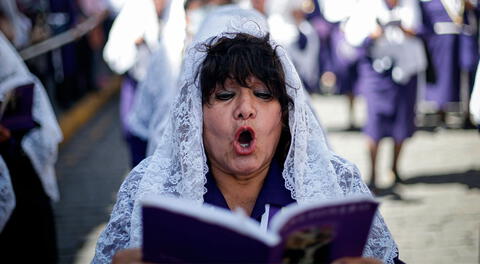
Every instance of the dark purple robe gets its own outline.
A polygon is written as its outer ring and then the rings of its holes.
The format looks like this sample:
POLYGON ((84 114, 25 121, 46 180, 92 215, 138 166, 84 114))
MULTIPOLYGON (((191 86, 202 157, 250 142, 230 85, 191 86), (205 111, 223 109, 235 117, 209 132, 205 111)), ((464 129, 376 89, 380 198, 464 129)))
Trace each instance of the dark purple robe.
POLYGON ((127 121, 127 118, 133 106, 134 98, 138 83, 135 79, 128 74, 125 73, 121 88, 120 103, 120 117, 122 125, 122 131, 129 148, 131 159, 131 164, 132 168, 139 164, 146 156, 147 141, 139 137, 132 133, 127 121))
POLYGON ((424 38, 427 44, 427 47, 430 54, 436 79, 434 83, 427 83, 426 92, 425 91, 426 100, 435 102, 440 109, 445 110, 446 105, 450 102, 456 102, 460 101, 460 75, 461 69, 469 71, 474 71, 476 62, 478 62, 478 44, 476 35, 456 34, 443 34, 439 35, 434 32, 434 25, 439 22, 452 22, 452 21, 440 0, 434 0, 427 2, 421 2, 422 13, 424 25, 424 38))
POLYGON ((331 63, 332 69, 336 77, 336 94, 353 94, 358 78, 357 65, 359 54, 358 50, 356 48, 349 46, 345 38, 345 36, 338 23, 332 30, 330 41, 331 53, 331 63))
POLYGON ((320 10, 309 18, 320 39, 319 64, 319 76, 329 71, 334 73, 336 77, 336 88, 335 93, 340 94, 347 94, 354 93, 354 88, 358 79, 357 68, 358 55, 355 50, 353 56, 351 56, 346 54, 344 48, 346 44, 345 36, 340 28, 340 23, 333 23, 326 20, 320 12, 320 10))
MULTIPOLYGON (((401 143, 407 138, 412 136, 415 130, 415 126, 414 122, 417 84, 417 78, 413 76, 407 84, 399 84, 393 81, 390 70, 380 73, 376 72, 372 66, 372 59, 365 54, 359 61, 358 69, 359 79, 358 85, 360 92, 366 100, 367 106, 367 121, 363 129, 364 133, 377 143, 384 137, 392 137, 396 143, 401 143)), ((374 40, 369 39, 365 42, 364 49, 367 50, 374 40)))

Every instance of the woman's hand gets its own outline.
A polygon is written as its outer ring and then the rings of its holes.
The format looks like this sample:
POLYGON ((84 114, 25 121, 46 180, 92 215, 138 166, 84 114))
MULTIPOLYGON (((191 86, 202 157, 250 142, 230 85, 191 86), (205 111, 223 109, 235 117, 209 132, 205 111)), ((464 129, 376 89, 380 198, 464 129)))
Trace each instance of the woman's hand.
POLYGON ((371 258, 357 257, 347 257, 336 260, 331 264, 382 264, 382 262, 380 260, 371 258))
POLYGON ((143 263, 146 264, 148 263, 142 262, 142 256, 141 249, 139 248, 135 248, 133 249, 126 249, 118 251, 113 257, 112 262, 112 264, 139 264, 143 263))
POLYGON ((11 135, 10 130, 5 127, 1 125, 0 126, 0 143, 6 142, 6 141, 10 139, 11 135))

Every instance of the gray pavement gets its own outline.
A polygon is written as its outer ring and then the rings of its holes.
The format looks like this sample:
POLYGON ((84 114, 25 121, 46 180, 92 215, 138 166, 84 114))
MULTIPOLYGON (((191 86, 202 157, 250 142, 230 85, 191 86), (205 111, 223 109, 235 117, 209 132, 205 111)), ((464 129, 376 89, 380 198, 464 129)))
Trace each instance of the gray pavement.
MULTIPOLYGON (((417 131, 411 139, 406 142, 401 158, 399 172, 405 183, 383 193, 380 199, 382 203, 380 209, 399 247, 401 259, 408 263, 467 263, 471 264, 480 263, 479 249, 480 245, 480 134, 474 130, 441 130, 436 132, 417 131)), ((348 126, 347 99, 340 97, 314 97, 313 105, 328 131, 331 146, 338 153, 356 164, 366 181, 370 172, 366 138, 359 132, 341 131, 348 126)), ((379 148, 379 168, 377 172, 382 187, 387 188, 394 182, 389 172, 392 156, 393 141, 386 139, 379 148)), ((355 121, 359 125, 365 121, 365 104, 361 99, 355 104, 356 110, 355 121)))
MULTIPOLYGON (((72 139, 61 147, 56 167, 61 199, 55 206, 55 210, 60 263, 74 263, 80 256, 77 252, 90 240, 97 240, 91 237, 90 233, 108 220, 112 205, 116 199, 116 194, 121 183, 128 170, 129 163, 128 154, 124 145, 119 125, 118 110, 118 97, 114 97, 98 112, 96 116, 74 135, 72 139)), ((82 260, 82 263, 89 263, 90 260, 82 260)))
MULTIPOLYGON (((435 133, 423 131, 418 132, 406 143, 399 169, 401 176, 406 180, 405 184, 386 190, 379 199, 382 201, 381 210, 399 246, 401 259, 408 263, 479 263, 480 231, 480 135, 474 130, 443 130, 435 133)), ((116 103, 114 99, 102 110, 98 116, 76 135, 71 142, 62 148, 58 166, 59 181, 62 195, 62 200, 56 207, 61 259, 63 263, 90 263, 96 239, 106 221, 120 183, 127 170, 127 154, 122 142, 118 124, 116 103)), ((348 125, 347 106, 346 98, 336 96, 326 97, 315 96, 312 102, 328 132, 331 146, 338 153, 356 164, 364 176, 369 174, 368 155, 365 137, 358 131, 344 131, 348 125)), ((381 181, 380 185, 386 188, 393 182, 388 172, 391 157, 392 142, 387 140, 382 144, 379 154, 379 169, 377 173, 381 181)), ((360 126, 365 121, 365 106, 363 100, 357 101, 356 123, 360 126)))

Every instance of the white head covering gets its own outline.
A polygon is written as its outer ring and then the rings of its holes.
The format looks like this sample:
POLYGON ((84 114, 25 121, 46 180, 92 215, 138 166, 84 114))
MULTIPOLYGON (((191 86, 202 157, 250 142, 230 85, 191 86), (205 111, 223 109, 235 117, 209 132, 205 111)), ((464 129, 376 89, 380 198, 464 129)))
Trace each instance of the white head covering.
POLYGON ((15 197, 8 169, 2 157, 0 155, 0 233, 1 233, 13 210, 15 206, 15 197))
POLYGON ((33 75, 29 71, 16 51, 0 32, 0 70, 0 100, 4 99, 6 94, 17 87, 27 84, 34 83, 34 88, 32 112, 33 119, 41 126, 29 131, 23 138, 21 144, 23 149, 30 159, 34 168, 37 173, 48 196, 54 201, 58 200, 59 196, 55 175, 54 165, 57 158, 57 148, 58 144, 62 139, 62 134, 51 106, 47 95, 41 82, 33 75))
POLYGON ((174 98, 178 89, 177 82, 180 71, 182 59, 182 55, 186 33, 186 23, 182 0, 171 0, 166 8, 162 19, 164 24, 161 34, 160 44, 158 49, 153 55, 145 78, 139 85, 135 97, 133 105, 127 120, 130 130, 139 137, 147 140, 152 132, 154 125, 160 122, 168 113, 170 105, 174 98))
POLYGON ((158 47, 160 32, 160 25, 153 0, 128 0, 115 20, 110 31, 108 39, 104 49, 103 56, 110 68, 118 74, 122 74, 130 70, 131 75, 138 80, 143 79, 146 73, 146 70, 149 64, 149 57, 158 47), (140 38, 144 39, 145 45, 137 46, 136 41, 140 38))
MULTIPOLYGON (((181 78, 181 89, 172 107, 170 117, 162 140, 153 155, 140 163, 131 173, 122 186, 109 223, 98 241, 95 263, 108 260, 117 249, 124 247, 138 247, 141 243, 140 199, 148 194, 173 196, 191 200, 199 204, 203 203, 203 196, 207 191, 205 186, 208 169, 202 134, 203 125, 202 98, 198 80, 195 76, 206 55, 201 45, 215 40, 219 37, 234 37, 235 33, 241 32, 260 37, 265 36, 267 27, 264 19, 257 11, 230 8, 213 11, 209 18, 211 23, 205 22, 185 58, 185 65, 181 78)), ((301 82, 294 67, 283 48, 277 47, 276 50, 284 68, 287 85, 287 93, 293 99, 294 105, 289 112, 289 124, 292 137, 291 146, 284 165, 283 176, 285 180, 285 188, 289 190, 293 198, 299 203, 307 203, 312 201, 327 200, 354 194, 369 194, 368 189, 362 181, 357 168, 334 154, 328 148, 319 123, 306 102, 301 82)), ((364 254, 382 259, 387 263, 392 263, 392 259, 397 255, 397 250, 394 242, 379 213, 375 219, 364 254)), ((272 40, 271 45, 276 46, 272 40)))

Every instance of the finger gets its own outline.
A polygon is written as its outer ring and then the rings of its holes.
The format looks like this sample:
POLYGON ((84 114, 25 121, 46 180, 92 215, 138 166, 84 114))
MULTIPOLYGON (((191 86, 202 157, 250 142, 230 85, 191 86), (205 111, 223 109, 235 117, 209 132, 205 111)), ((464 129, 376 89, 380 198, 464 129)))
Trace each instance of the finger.
POLYGON ((126 249, 118 251, 113 257, 112 262, 112 264, 125 264, 130 263, 141 262, 141 251, 138 247, 134 249, 126 249))

